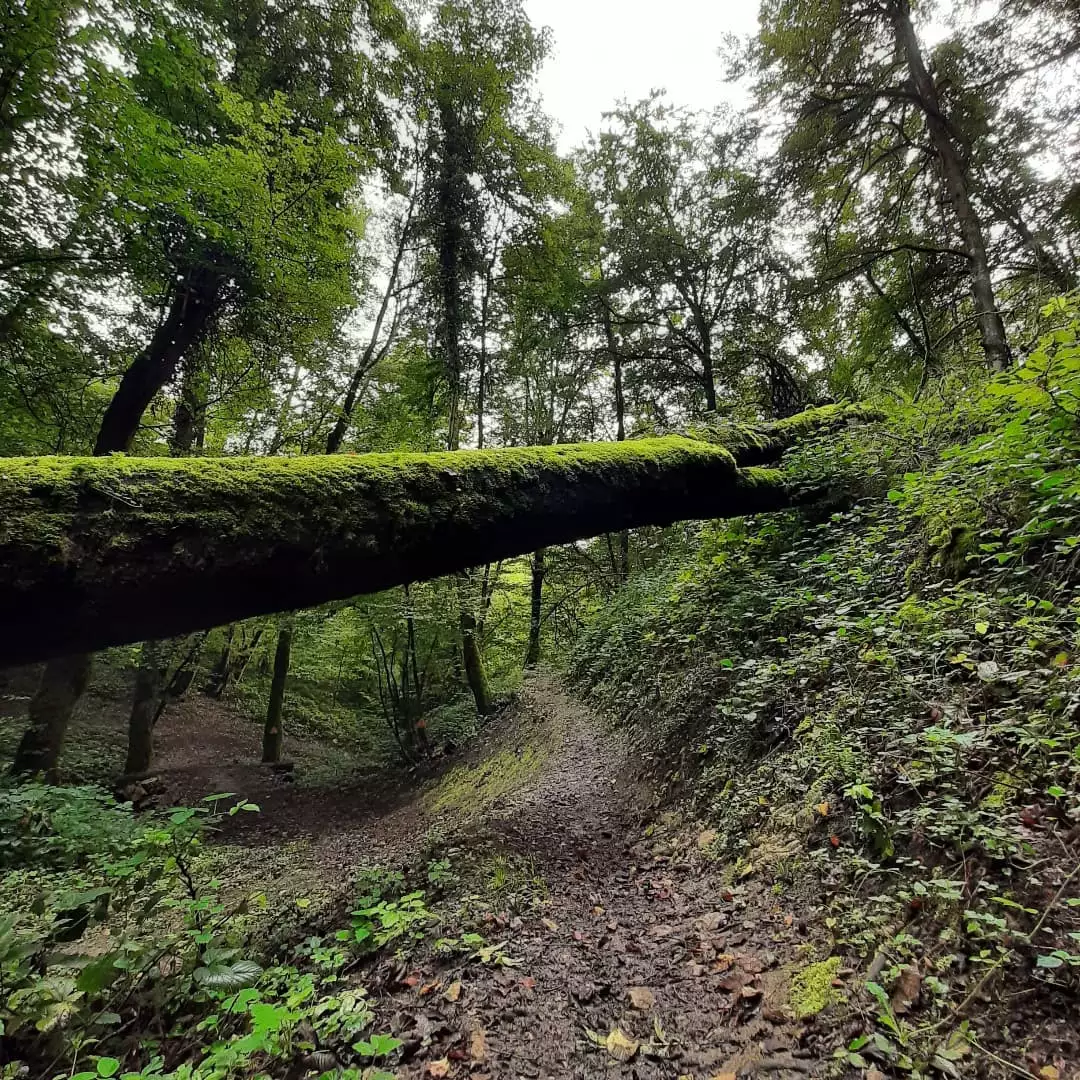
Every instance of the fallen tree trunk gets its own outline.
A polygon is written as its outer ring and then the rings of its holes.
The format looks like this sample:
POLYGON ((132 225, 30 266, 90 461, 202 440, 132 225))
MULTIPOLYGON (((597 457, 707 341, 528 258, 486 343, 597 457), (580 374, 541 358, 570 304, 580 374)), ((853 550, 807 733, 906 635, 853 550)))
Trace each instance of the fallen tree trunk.
POLYGON ((429 578, 607 532, 680 520, 736 516, 776 510, 806 500, 771 469, 739 468, 727 448, 676 436, 627 442, 448 453, 257 459, 14 458, 0 460, 0 666, 185 633, 252 616, 297 609, 429 578))

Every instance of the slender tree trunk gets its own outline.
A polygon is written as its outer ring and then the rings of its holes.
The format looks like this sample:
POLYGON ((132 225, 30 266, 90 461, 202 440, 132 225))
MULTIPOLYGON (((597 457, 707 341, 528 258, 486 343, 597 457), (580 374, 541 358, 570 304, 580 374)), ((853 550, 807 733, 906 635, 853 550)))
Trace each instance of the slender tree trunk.
MULTIPOLYGON (((625 418, 625 399, 623 375, 623 360, 616 337, 609 307, 605 299, 603 306, 603 322, 607 347, 613 366, 615 417, 616 415, 616 441, 622 442, 626 439, 625 418)), ((618 535, 619 562, 615 568, 617 578, 625 583, 629 576, 629 531, 623 530, 618 535)))
MULTIPOLYGON (((218 301, 222 279, 218 271, 204 268, 192 272, 174 292, 169 312, 145 349, 132 362, 104 414, 93 452, 98 457, 129 448, 152 398, 172 378, 183 355, 205 335, 218 301)), ((79 654, 48 661, 29 711, 29 723, 18 748, 10 770, 16 774, 43 772, 50 777, 55 776, 64 737, 76 703, 90 681, 93 654, 79 654)))
POLYGON ((379 341, 383 325, 396 291, 404 258, 412 232, 412 222, 418 195, 418 186, 414 191, 402 226, 390 272, 372 330, 371 335, 352 376, 337 419, 328 437, 326 453, 331 454, 338 452, 348 430, 363 381, 376 362, 385 355, 393 341, 397 324, 396 317, 392 322, 386 341, 380 346, 379 341))
POLYGON ((909 0, 890 0, 889 11, 898 43, 904 54, 911 82, 919 99, 934 147, 940 161, 947 193, 955 214, 969 261, 976 318, 982 345, 989 368, 997 373, 1010 367, 1011 356, 1003 321, 997 306, 986 247, 983 225, 971 200, 968 174, 948 122, 944 116, 936 86, 926 67, 911 18, 909 0))
POLYGON ((165 665, 165 647, 161 641, 148 641, 143 644, 135 680, 133 703, 129 719, 127 757, 124 769, 124 775, 133 776, 147 773, 152 766, 154 725, 158 714, 158 703, 164 689, 165 665))
POLYGON ((194 449, 202 447, 205 436, 205 407, 199 385, 200 372, 196 355, 191 354, 184 365, 179 397, 174 414, 172 431, 170 437, 170 451, 175 456, 188 456, 194 449))
POLYGON ((525 663, 525 668, 533 668, 540 662, 541 649, 542 602, 545 567, 545 549, 540 548, 533 555, 532 563, 530 628, 525 663))
POLYGON ((291 654, 292 632, 290 625, 283 625, 279 630, 275 652, 273 672, 270 694, 264 729, 262 752, 262 763, 275 763, 280 761, 283 742, 283 708, 291 654))
POLYGON ((711 343, 707 335, 702 342, 702 371, 703 387, 705 395, 706 411, 715 413, 717 409, 717 398, 715 384, 715 375, 712 357, 711 343))
POLYGON ((74 708, 88 685, 91 669, 91 654, 77 654, 52 660, 45 667, 39 687, 30 704, 28 725, 17 749, 12 767, 13 773, 31 775, 43 773, 47 782, 55 782, 59 757, 74 708))
POLYGON ((465 607, 463 597, 463 605, 460 617, 460 625, 462 640, 462 655, 466 679, 475 701, 477 712, 480 716, 485 716, 491 711, 491 690, 477 634, 476 619, 472 611, 465 607))
POLYGON ((230 624, 228 628, 225 643, 216 661, 207 678, 203 691, 206 695, 217 699, 221 698, 227 685, 230 666, 230 661, 236 630, 235 624, 230 624))

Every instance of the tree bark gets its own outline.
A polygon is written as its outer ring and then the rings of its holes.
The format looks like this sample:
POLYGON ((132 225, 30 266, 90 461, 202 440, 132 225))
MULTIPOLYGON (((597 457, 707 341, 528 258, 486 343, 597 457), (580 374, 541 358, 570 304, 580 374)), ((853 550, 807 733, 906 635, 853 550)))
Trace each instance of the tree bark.
MULTIPOLYGON (((624 442, 626 437, 625 420, 625 400, 623 370, 623 359, 619 348, 607 299, 602 299, 602 318, 608 352, 612 362, 615 413, 616 423, 616 442, 624 442)), ((616 568, 616 575, 620 581, 625 582, 629 576, 629 531, 623 530, 618 536, 619 564, 616 568)))
POLYGON ((153 398, 173 377, 181 360, 192 346, 202 340, 217 309, 223 279, 219 270, 210 264, 193 269, 178 286, 173 294, 168 313, 145 348, 139 353, 125 372, 102 420, 94 450, 97 456, 128 449, 153 398))
POLYGON ((832 405, 755 432, 741 430, 726 447, 676 436, 628 442, 442 453, 255 459, 10 458, 0 468, 0 614, 0 665, 32 662, 68 652, 188 633, 256 615, 292 610, 443 575, 559 544, 639 526, 767 512, 805 502, 816 493, 792 489, 775 470, 741 469, 735 460, 768 461, 782 446, 860 412, 832 405))
POLYGON ((542 603, 545 568, 545 549, 541 548, 534 552, 532 562, 531 585, 530 628, 524 667, 531 668, 536 667, 539 662, 541 653, 542 603))
POLYGON ((15 774, 33 775, 42 772, 47 782, 55 782, 59 757, 74 708, 87 686, 91 670, 90 657, 82 654, 58 657, 46 666, 38 689, 30 704, 28 723, 16 752, 11 770, 15 774))
POLYGON ((153 732, 158 713, 158 703, 164 689, 165 661, 163 642, 150 640, 143 644, 135 680, 133 703, 128 724, 128 747, 124 774, 131 777, 144 774, 151 769, 153 753, 153 732))
POLYGON ((982 345, 989 368, 996 372, 1006 371, 1012 361, 1003 322, 996 302, 982 224, 970 196, 968 175, 948 122, 944 115, 936 86, 926 67, 911 18, 909 0, 890 0, 889 11, 898 44, 903 51, 912 85, 919 100, 935 150, 940 160, 947 193, 955 214, 969 261, 976 318, 982 345))
POLYGON ((262 763, 276 763, 280 761, 283 742, 283 708, 291 654, 292 632, 291 627, 284 625, 279 629, 275 652, 272 680, 262 742, 262 763))
POLYGON ((475 615, 468 606, 468 597, 462 597, 462 607, 460 615, 460 626, 462 641, 462 654, 466 680, 474 699, 478 715, 485 716, 491 711, 491 695, 490 686, 477 633, 476 619, 475 615))

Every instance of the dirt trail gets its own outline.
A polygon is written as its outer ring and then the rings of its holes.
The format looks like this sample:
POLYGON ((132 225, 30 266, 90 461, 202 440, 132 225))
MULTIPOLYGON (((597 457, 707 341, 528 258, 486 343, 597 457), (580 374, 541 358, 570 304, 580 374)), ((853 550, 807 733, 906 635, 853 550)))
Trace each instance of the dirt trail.
MULTIPOLYGON (((547 739, 547 752, 531 778, 484 808, 484 760, 473 764, 475 805, 471 820, 455 832, 453 843, 472 852, 486 851, 499 867, 525 866, 531 903, 487 912, 483 934, 517 964, 500 966, 421 955, 406 971, 387 966, 374 974, 383 984, 381 1011, 407 1047, 403 1077, 439 1076, 446 1058, 452 1076, 550 1078, 611 1076, 649 1078, 760 1076, 787 1078, 823 1075, 812 1028, 795 1023, 788 1008, 788 969, 807 964, 806 931, 769 891, 723 885, 717 868, 697 852, 696 831, 670 819, 643 838, 647 793, 636 783, 626 749, 598 718, 574 699, 549 675, 530 678, 509 728, 495 734, 496 756, 528 753, 528 747, 547 739), (462 986, 455 1002, 445 994, 456 981, 462 986)), ((413 825, 431 816, 431 799, 413 825)), ((469 790, 467 773, 452 785, 469 790)))

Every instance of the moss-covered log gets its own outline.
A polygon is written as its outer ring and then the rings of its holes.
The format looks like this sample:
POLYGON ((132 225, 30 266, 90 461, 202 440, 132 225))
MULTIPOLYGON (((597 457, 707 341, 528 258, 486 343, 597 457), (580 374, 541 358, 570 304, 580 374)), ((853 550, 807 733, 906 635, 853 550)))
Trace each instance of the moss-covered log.
POLYGON ((63 653, 174 635, 259 614, 289 610, 375 591, 619 529, 774 510, 799 500, 772 469, 739 468, 727 449, 677 436, 631 442, 448 453, 261 459, 12 458, 0 461, 0 664, 27 662, 63 653))
POLYGON ((681 433, 712 443, 719 443, 731 452, 739 466, 776 464, 787 450, 808 439, 836 431, 852 423, 882 419, 881 411, 862 404, 833 403, 814 407, 780 420, 758 425, 751 425, 723 421, 701 428, 687 429, 681 433))

